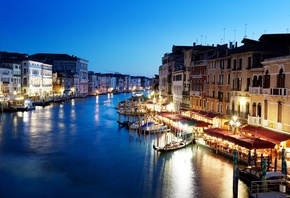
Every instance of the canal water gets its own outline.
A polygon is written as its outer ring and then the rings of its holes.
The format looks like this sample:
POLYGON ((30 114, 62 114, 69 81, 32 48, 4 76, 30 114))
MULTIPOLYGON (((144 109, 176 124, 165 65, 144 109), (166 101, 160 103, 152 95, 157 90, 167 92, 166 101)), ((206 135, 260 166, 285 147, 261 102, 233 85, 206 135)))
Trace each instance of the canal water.
MULTIPOLYGON (((67 101, 62 104, 52 104, 44 108, 38 107, 33 111, 27 112, 7 113, 0 115, 0 198, 36 198, 65 197, 76 198, 80 197, 93 198, 134 197, 174 198, 178 197, 189 198, 222 198, 233 197, 232 180, 233 167, 232 160, 217 155, 206 149, 192 145, 177 151, 159 154, 153 148, 154 135, 147 136, 130 133, 124 128, 119 128, 117 123, 118 115, 115 108, 119 101, 129 98, 131 94, 121 94, 119 95, 104 95, 67 101)), ((240 181, 238 197, 248 197, 247 187, 240 181)))

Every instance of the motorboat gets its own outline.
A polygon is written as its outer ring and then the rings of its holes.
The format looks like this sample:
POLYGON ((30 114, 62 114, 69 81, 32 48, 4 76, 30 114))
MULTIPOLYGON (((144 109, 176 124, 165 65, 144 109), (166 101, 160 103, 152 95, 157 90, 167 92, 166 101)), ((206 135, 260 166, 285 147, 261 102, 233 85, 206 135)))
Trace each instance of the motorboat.
MULTIPOLYGON (((247 184, 251 184, 251 182, 255 181, 259 181, 263 179, 262 177, 262 173, 261 169, 257 168, 258 167, 247 166, 247 167, 239 169, 239 176, 240 180, 244 181, 247 184)), ((286 179, 287 176, 281 172, 277 171, 275 172, 266 172, 265 180, 279 180, 286 179)))

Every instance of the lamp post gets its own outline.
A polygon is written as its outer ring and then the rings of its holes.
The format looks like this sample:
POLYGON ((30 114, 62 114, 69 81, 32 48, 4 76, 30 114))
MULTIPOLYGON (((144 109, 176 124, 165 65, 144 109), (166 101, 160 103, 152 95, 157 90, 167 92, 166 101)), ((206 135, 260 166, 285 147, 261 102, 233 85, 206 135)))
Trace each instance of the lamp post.
POLYGON ((239 128, 241 124, 238 120, 237 117, 238 116, 233 116, 233 117, 230 121, 231 128, 234 129, 234 135, 236 132, 238 128, 239 130, 239 128))

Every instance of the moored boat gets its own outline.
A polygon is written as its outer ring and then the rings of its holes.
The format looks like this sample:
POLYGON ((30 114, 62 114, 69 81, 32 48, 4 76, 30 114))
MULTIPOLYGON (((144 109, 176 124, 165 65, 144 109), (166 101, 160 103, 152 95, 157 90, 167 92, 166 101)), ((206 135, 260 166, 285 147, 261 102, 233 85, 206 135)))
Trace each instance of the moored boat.
MULTIPOLYGON (((262 173, 261 169, 255 167, 247 166, 247 167, 239 169, 239 179, 243 181, 243 182, 247 184, 251 184, 251 182, 255 181, 259 181, 263 179, 262 177, 262 173)), ((274 172, 266 172, 266 176, 265 179, 268 180, 278 180, 285 179, 286 181, 286 175, 278 171, 274 172)))
POLYGON ((153 149, 157 151, 162 152, 172 151, 186 147, 187 145, 193 142, 193 141, 192 137, 191 139, 179 141, 172 141, 164 146, 162 147, 158 147, 160 146, 153 145, 153 149))
POLYGON ((44 101, 46 100, 42 101, 37 101, 33 102, 33 105, 36 106, 40 106, 44 107, 50 105, 50 101, 44 101))

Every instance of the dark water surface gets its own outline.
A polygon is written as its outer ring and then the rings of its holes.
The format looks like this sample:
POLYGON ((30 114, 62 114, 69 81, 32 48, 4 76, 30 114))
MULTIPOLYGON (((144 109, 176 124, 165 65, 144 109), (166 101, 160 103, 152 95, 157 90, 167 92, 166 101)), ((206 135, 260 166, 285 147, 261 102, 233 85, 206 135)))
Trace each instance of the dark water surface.
MULTIPOLYGON (((118 102, 131 96, 129 94, 113 95, 109 102, 107 95, 82 99, 75 99, 61 104, 54 104, 44 108, 38 107, 33 111, 29 112, 7 113, 0 116, 0 198, 31 198, 38 197, 42 198, 75 197, 115 197, 160 197, 173 198, 177 197, 188 198, 232 197, 232 177, 233 169, 232 160, 221 157, 203 148, 199 148, 195 145, 173 152, 158 154, 152 148, 154 136, 140 136, 135 133, 129 133, 126 129, 118 127, 117 123, 118 115, 115 108, 118 102)), ((239 197, 247 197, 247 187, 239 181, 239 197)))

